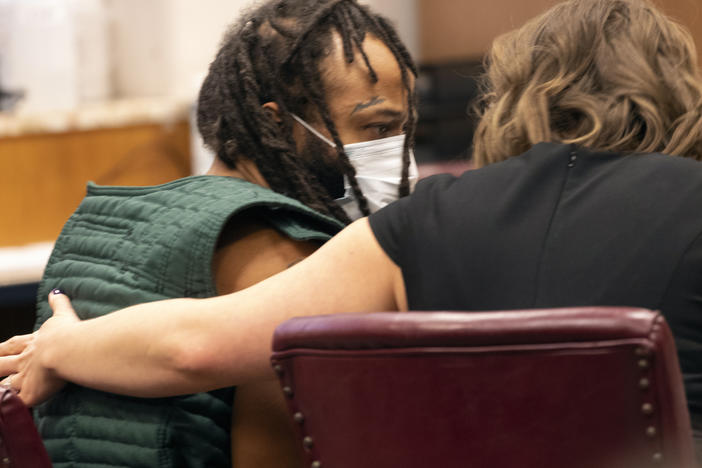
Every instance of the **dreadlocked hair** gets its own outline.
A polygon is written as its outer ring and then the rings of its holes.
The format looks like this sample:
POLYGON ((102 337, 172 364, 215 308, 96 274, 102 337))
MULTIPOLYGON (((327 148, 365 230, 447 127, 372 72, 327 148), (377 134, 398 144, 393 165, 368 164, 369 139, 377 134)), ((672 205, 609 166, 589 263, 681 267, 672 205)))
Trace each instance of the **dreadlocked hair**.
POLYGON ((377 82, 378 78, 362 46, 367 33, 375 36, 387 46, 398 62, 407 93, 409 116, 407 124, 399 196, 409 195, 408 171, 416 124, 416 104, 409 73, 417 75, 416 67, 393 27, 386 19, 373 13, 353 0, 280 0, 267 2, 244 15, 227 33, 200 91, 198 106, 198 127, 204 141, 228 167, 233 169, 243 157, 254 162, 272 190, 298 200, 317 211, 348 224, 349 218, 333 199, 304 159, 298 156, 292 130, 293 122, 290 114, 308 115, 314 111, 319 115, 335 143, 340 166, 350 185, 364 215, 369 215, 368 203, 357 182, 354 169, 344 151, 338 132, 330 114, 320 68, 322 60, 329 55, 332 32, 339 33, 346 62, 353 63, 357 50, 362 57, 372 82, 377 82), (266 101, 278 104, 282 122, 277 122, 261 107, 266 101))

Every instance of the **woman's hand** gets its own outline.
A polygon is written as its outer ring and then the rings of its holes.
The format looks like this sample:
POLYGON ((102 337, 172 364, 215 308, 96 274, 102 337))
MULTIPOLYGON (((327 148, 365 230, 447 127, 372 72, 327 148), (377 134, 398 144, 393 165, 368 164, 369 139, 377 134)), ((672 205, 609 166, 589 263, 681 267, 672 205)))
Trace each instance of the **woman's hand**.
POLYGON ((54 290, 49 295, 49 304, 54 312, 52 317, 44 323, 40 329, 33 334, 16 336, 0 344, 0 375, 8 376, 0 384, 17 390, 20 397, 27 406, 33 406, 46 400, 62 388, 66 384, 53 371, 44 365, 44 358, 56 333, 66 327, 71 327, 79 321, 67 297, 58 290, 54 290))
POLYGON ((31 350, 31 346, 34 336, 33 334, 15 336, 0 344, 0 376, 8 376, 0 382, 0 386, 16 389, 19 378, 17 377, 21 364, 21 358, 26 349, 29 353, 31 350), (28 346, 30 350, 27 350, 28 346))

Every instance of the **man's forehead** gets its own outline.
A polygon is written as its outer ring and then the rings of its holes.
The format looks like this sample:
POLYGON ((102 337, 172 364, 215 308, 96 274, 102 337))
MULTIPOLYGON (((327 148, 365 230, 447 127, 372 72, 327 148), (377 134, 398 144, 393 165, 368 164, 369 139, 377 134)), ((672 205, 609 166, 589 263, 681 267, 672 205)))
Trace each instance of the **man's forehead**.
MULTIPOLYGON (((347 62, 344 52, 342 39, 338 32, 333 31, 330 38, 330 44, 326 52, 326 56, 320 61, 320 69, 322 80, 328 93, 338 92, 345 90, 350 86, 368 84, 372 84, 371 73, 363 58, 361 51, 354 45, 354 59, 352 63, 347 62)), ((373 34, 366 34, 361 46, 377 76, 379 81, 384 81, 384 85, 396 86, 400 89, 404 87, 400 65, 389 47, 373 34)))

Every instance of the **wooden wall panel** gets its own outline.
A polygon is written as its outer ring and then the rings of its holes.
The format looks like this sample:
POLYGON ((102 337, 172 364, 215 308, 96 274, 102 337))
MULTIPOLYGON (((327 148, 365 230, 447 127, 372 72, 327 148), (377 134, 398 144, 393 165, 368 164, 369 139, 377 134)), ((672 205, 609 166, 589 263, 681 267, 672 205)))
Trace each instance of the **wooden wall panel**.
POLYGON ((653 0, 658 5, 669 15, 687 27, 692 35, 695 42, 698 54, 700 67, 702 67, 702 0, 653 0))
POLYGON ((35 242, 55 240, 62 226, 84 196, 86 183, 91 180, 102 185, 154 185, 190 175, 189 127, 186 121, 166 127, 159 125, 147 125, 56 134, 27 135, 0 139, 0 202, 3 209, 0 218, 0 246, 22 245, 35 242))
MULTIPOLYGON (((420 62, 430 64, 479 58, 483 56, 496 36, 520 26, 529 19, 539 14, 560 1, 557 0, 493 0, 489 2, 482 0, 420 0, 419 5, 420 37, 420 62)), ((702 0, 653 0, 667 13, 688 27, 695 39, 702 64, 702 0)))
POLYGON ((493 39, 498 35, 518 27, 528 19, 540 13, 550 6, 556 4, 559 0, 494 0, 487 2, 480 0, 420 0, 419 10, 420 26, 420 55, 422 63, 434 64, 451 61, 480 58, 488 50, 493 39))

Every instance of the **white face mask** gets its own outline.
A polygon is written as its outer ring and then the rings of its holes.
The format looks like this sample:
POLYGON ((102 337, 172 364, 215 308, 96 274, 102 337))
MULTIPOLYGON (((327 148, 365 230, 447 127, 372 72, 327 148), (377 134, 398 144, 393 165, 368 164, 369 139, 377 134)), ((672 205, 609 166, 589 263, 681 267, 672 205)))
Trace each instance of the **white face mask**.
MULTIPOLYGON (((343 149, 356 171, 356 179, 360 188, 367 200, 370 212, 373 213, 399 198, 399 187, 401 179, 403 149, 406 136, 402 134, 396 136, 363 142, 344 145, 343 149)), ((345 176, 344 181, 345 196, 335 200, 353 221, 363 216, 359 208, 355 197, 348 181, 345 176)), ((413 190, 418 178, 418 174, 414 153, 410 149, 409 183, 411 192, 413 190)), ((293 118, 320 139, 336 149, 336 145, 331 141, 298 116, 291 114, 293 118)))

